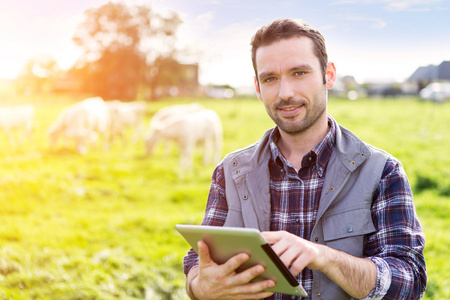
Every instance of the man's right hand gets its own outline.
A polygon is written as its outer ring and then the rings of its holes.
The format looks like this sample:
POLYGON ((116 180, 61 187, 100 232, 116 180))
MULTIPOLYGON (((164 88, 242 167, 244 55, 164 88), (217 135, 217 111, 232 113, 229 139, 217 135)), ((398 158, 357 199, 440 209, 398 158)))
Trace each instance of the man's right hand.
POLYGON ((198 242, 199 258, 199 267, 193 269, 189 272, 187 280, 188 287, 188 293, 196 299, 202 300, 213 299, 259 299, 271 296, 274 292, 263 291, 275 286, 275 282, 269 279, 253 283, 249 283, 254 278, 264 272, 264 267, 261 265, 257 265, 239 273, 235 270, 250 258, 247 253, 241 253, 229 259, 226 263, 219 265, 213 261, 210 255, 208 246, 202 241, 198 242))

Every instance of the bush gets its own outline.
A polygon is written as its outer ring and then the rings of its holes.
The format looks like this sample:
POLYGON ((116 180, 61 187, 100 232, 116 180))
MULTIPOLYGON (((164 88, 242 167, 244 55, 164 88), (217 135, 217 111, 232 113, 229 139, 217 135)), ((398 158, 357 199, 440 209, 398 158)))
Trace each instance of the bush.
POLYGON ((438 185, 438 183, 433 179, 429 177, 425 176, 418 174, 420 175, 417 175, 416 183, 414 187, 415 192, 421 192, 425 190, 437 189, 438 185))

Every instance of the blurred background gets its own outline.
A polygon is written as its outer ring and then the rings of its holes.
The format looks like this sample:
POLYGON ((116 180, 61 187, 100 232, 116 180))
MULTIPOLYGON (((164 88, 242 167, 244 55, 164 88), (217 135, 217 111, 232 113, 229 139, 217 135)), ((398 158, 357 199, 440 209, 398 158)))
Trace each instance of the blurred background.
MULTIPOLYGON (((109 99, 136 100, 153 100, 165 96, 207 95, 214 97, 230 97, 234 95, 253 95, 253 72, 250 59, 250 39, 256 29, 279 17, 301 18, 320 30, 326 38, 330 60, 336 64, 340 80, 332 92, 338 96, 353 99, 364 96, 386 96, 416 95, 430 83, 450 81, 450 32, 446 30, 450 6, 449 1, 435 0, 420 0, 414 1, 390 0, 282 1, 194 0, 190 1, 174 0, 123 1, 83 0, 68 3, 54 0, 34 1, 4 1, 0 15, 0 55, 1 101, 6 101, 14 95, 47 92, 87 93, 109 99)), ((431 95, 432 91, 447 90, 445 86, 436 86, 422 97, 440 101, 440 96, 431 95)))
POLYGON ((326 38, 329 58, 337 67, 338 81, 330 93, 328 109, 335 119, 365 141, 392 154, 402 162, 413 189, 417 214, 426 235, 425 254, 429 277, 425 299, 450 299, 450 237, 447 232, 450 225, 450 130, 450 32, 448 28, 450 2, 445 0, 338 0, 332 1, 274 0, 124 0, 120 1, 88 0, 65 1, 57 0, 0 0, 0 221, 0 299, 106 299, 187 299, 182 259, 190 247, 175 230, 175 224, 199 224, 202 220, 215 163, 202 163, 207 146, 186 152, 187 146, 176 142, 198 131, 199 126, 183 122, 201 120, 190 113, 208 111, 218 115, 213 124, 202 127, 217 128, 215 158, 260 140, 265 131, 274 125, 254 92, 249 40, 257 29, 277 18, 300 18, 320 30, 326 38), (169 131, 179 134, 169 138, 169 131), (174 131, 168 126, 178 124, 174 131))

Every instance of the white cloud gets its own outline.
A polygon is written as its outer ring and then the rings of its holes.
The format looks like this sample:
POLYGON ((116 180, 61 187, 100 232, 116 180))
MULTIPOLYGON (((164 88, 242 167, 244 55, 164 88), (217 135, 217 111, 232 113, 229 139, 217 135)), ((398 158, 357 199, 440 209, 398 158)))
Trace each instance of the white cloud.
POLYGON ((438 9, 437 5, 444 2, 441 0, 339 0, 331 3, 330 5, 383 5, 383 9, 390 11, 420 11, 425 10, 438 9))
POLYGON ((251 85, 253 82, 253 71, 250 52, 250 40, 256 29, 252 24, 246 23, 234 23, 220 30, 210 37, 206 42, 205 54, 200 61, 201 65, 201 76, 200 81, 205 84, 212 82, 216 83, 227 84, 234 86, 240 86, 251 85))
POLYGON ((412 11, 421 10, 430 10, 432 9, 434 4, 438 4, 442 2, 441 0, 387 0, 385 5, 384 8, 385 9, 389 11, 403 11, 414 10, 412 11))
POLYGON ((201 84, 228 84, 235 87, 253 85, 253 70, 251 62, 250 49, 250 40, 255 31, 257 26, 251 22, 241 23, 232 23, 227 26, 218 28, 216 22, 217 12, 210 11, 195 15, 181 15, 183 22, 179 29, 177 34, 178 40, 177 46, 182 54, 181 61, 186 63, 199 62, 199 79, 201 84))
POLYGON ((201 14, 197 16, 196 16, 194 21, 196 26, 203 29, 201 30, 209 30, 207 29, 211 28, 211 24, 214 20, 214 12, 208 12, 206 13, 201 14))
POLYGON ((385 21, 379 18, 372 18, 356 16, 352 16, 354 17, 347 17, 348 20, 362 22, 367 22, 371 23, 371 24, 370 28, 377 29, 383 29, 387 24, 385 21))

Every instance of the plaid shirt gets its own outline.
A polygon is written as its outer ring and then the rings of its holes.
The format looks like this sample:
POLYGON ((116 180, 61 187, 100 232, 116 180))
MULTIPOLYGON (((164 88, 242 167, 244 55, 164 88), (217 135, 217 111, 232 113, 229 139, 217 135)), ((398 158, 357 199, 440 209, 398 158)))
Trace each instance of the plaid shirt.
MULTIPOLYGON (((364 250, 365 255, 377 265, 377 284, 366 299, 417 299, 423 296, 426 284, 426 270, 423 256, 424 236, 416 216, 409 183, 400 163, 391 156, 386 163, 379 186, 374 194, 372 211, 372 216, 377 232, 368 236, 368 241, 364 250)), ((277 127, 270 136, 270 147, 272 158, 269 162, 271 199, 271 222, 270 227, 271 231, 284 230, 308 240, 314 227, 327 164, 335 146, 336 122, 329 118, 330 130, 324 139, 303 157, 301 169, 296 171, 280 152, 276 142, 280 136, 277 127)), ((225 191, 225 179, 223 165, 219 164, 213 174, 203 225, 223 226, 228 212, 225 191)), ((313 272, 306 268, 296 278, 311 296, 313 278, 313 272)), ((184 258, 184 271, 186 275, 192 267, 198 264, 198 258, 192 248, 184 258)), ((270 299, 295 299, 295 296, 275 294, 270 299)))

